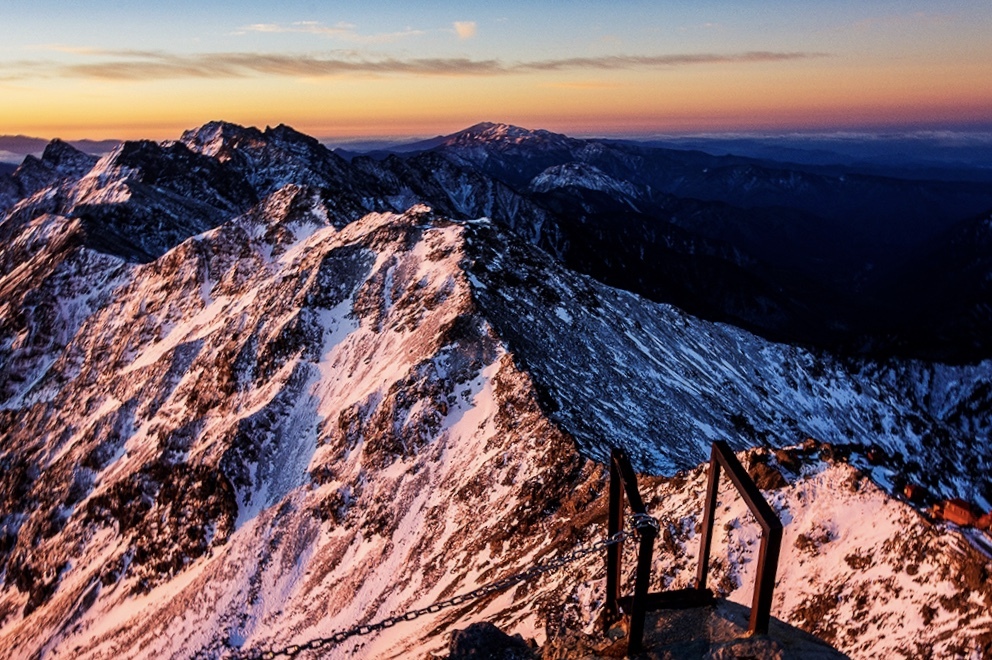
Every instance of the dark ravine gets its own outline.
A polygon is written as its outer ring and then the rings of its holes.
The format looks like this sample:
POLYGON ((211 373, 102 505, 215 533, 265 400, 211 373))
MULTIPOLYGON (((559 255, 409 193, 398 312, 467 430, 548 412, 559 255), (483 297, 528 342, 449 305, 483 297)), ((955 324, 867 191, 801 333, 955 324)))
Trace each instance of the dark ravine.
POLYGON ((528 198, 554 210, 559 224, 554 241, 538 242, 575 269, 659 301, 673 303, 700 317, 741 325, 768 338, 865 356, 895 355, 968 362, 989 356, 987 317, 967 314, 967 302, 951 305, 928 295, 907 308, 903 301, 915 298, 914 282, 903 280, 905 262, 916 259, 914 272, 970 292, 978 283, 972 270, 918 256, 947 240, 946 234, 992 209, 992 191, 986 182, 933 180, 861 173, 855 168, 821 168, 608 141, 584 140, 486 122, 449 137, 423 143, 423 149, 507 183, 528 198), (949 329, 944 318, 964 319, 949 329), (754 298, 763 305, 741 304, 754 298))

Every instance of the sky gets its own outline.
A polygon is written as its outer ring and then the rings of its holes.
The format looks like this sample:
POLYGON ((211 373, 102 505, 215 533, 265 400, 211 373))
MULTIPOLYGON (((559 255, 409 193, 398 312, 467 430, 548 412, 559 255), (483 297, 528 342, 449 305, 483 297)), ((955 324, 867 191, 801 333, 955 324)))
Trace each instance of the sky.
POLYGON ((938 130, 992 125, 992 3, 987 0, 928 2, 893 0, 749 1, 614 1, 444 2, 222 1, 0 0, 0 133, 76 139, 177 138, 183 130, 217 119, 261 127, 283 123, 321 138, 422 137, 450 133, 481 121, 499 121, 579 135, 645 135, 664 133, 917 128, 938 130))

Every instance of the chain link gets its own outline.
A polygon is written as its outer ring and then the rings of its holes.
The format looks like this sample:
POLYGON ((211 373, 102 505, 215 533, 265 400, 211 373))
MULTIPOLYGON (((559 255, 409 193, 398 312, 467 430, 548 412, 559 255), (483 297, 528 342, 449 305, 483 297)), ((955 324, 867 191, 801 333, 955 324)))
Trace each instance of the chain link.
MULTIPOLYGON (((541 564, 537 564, 524 571, 493 582, 466 593, 372 623, 358 626, 321 638, 317 638, 301 644, 295 644, 276 651, 268 650, 264 651, 244 652, 235 648, 231 657, 247 660, 272 660, 281 656, 292 658, 304 651, 317 650, 327 645, 337 645, 354 636, 363 636, 389 628, 400 622, 411 621, 425 615, 430 614, 496 593, 506 590, 515 585, 535 579, 541 575, 555 571, 588 555, 601 551, 610 546, 618 544, 632 537, 631 532, 621 531, 613 535, 541 564)), ((658 521, 653 521, 656 528, 658 521)))
POLYGON ((660 524, 656 518, 646 513, 635 513, 631 515, 631 525, 638 533, 647 528, 651 528, 656 532, 660 532, 660 524))

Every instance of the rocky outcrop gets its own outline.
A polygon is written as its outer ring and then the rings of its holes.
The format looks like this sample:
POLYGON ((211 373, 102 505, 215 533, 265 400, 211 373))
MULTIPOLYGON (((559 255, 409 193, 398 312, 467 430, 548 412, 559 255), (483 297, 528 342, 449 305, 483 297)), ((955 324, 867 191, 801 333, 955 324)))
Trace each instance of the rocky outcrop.
POLYGON ((612 628, 604 634, 588 633, 572 630, 549 640, 542 649, 542 660, 606 660, 610 658, 632 657, 638 660, 677 660, 691 658, 710 660, 734 660, 744 658, 759 660, 842 660, 849 657, 809 633, 774 619, 767 634, 752 636, 747 634, 748 609, 730 601, 719 601, 716 605, 702 608, 650 612, 646 618, 642 652, 627 656, 625 630, 620 627, 612 628))
POLYGON ((535 648, 530 645, 519 635, 510 636, 489 622, 479 622, 471 625, 464 629, 454 631, 449 647, 449 654, 445 660, 535 660, 542 657, 535 648))
MULTIPOLYGON (((654 571, 660 589, 688 580, 703 476, 697 467, 713 438, 727 439, 739 450, 765 445, 744 458, 787 524, 782 584, 774 615, 852 653, 945 653, 984 648, 988 629, 985 562, 955 531, 934 526, 875 486, 911 476, 937 495, 992 499, 981 476, 987 461, 989 363, 958 367, 903 361, 853 363, 755 337, 578 275, 495 221, 457 220, 419 203, 399 213, 366 211, 399 203, 438 155, 402 167, 357 165, 324 156, 315 142, 282 126, 265 132, 213 124, 173 144, 127 143, 77 177, 88 163, 54 145, 50 161, 68 164, 64 176, 16 202, 0 223, 0 363, 5 377, 0 383, 0 648, 16 659, 55 652, 80 657, 215 657, 283 648, 429 606, 548 562, 603 538, 605 471, 596 460, 623 444, 645 472, 645 496, 663 524, 654 571), (785 448, 810 435, 832 443, 785 448), (351 189, 336 192, 328 182, 346 180, 351 189)), ((527 575, 510 586, 330 646, 329 657, 402 658, 449 648, 451 632, 481 620, 539 642, 588 627, 602 608, 602 558, 584 554, 561 571, 527 575)), ((531 218, 514 191, 448 164, 419 190, 444 197, 448 209, 531 218)), ((743 513, 727 503, 723 559, 711 569, 722 596, 746 603, 752 537, 743 513)))

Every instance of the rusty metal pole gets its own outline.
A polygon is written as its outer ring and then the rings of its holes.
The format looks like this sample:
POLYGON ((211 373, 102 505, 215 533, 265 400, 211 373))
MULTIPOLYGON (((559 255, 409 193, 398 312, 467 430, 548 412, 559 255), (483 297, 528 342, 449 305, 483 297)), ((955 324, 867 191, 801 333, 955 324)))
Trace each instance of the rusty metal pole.
POLYGON ((640 535, 640 541, 634 594, 631 606, 628 648, 628 655, 640 653, 643 649, 643 638, 652 560, 657 528, 651 524, 643 523, 637 523, 637 529, 640 535))
POLYGON ((695 587, 698 591, 706 588, 709 559, 711 548, 714 518, 717 504, 720 471, 720 467, 715 446, 711 453, 711 457, 704 506, 701 535, 700 551, 698 560, 697 575, 695 587))
POLYGON ((752 603, 749 627, 749 634, 768 634, 770 615, 783 530, 780 523, 765 531, 760 547, 756 579, 755 592, 752 603))
MULTIPOLYGON (((621 454, 620 450, 614 448, 611 452, 610 465, 609 490, 608 533, 611 538, 621 531, 623 523, 623 513, 624 499, 622 478, 618 464, 621 454)), ((621 543, 610 545, 607 549, 606 602, 606 611, 613 619, 619 615, 619 607, 618 603, 620 584, 621 560, 621 543)), ((606 627, 611 624, 607 620, 606 627)))
POLYGON ((762 528, 762 539, 759 554, 754 596, 752 603, 749 627, 749 634, 767 634, 783 529, 780 519, 765 499, 756 485, 727 443, 722 441, 715 441, 713 445, 713 456, 721 463, 734 486, 745 501, 762 528))

